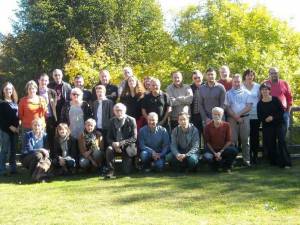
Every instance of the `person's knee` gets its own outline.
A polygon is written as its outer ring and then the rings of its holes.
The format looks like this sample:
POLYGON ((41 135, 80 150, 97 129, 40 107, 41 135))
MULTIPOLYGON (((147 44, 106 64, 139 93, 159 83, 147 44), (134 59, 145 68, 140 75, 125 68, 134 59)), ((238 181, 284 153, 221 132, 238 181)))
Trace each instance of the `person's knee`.
POLYGON ((199 161, 199 159, 198 155, 194 154, 189 156, 188 156, 187 160, 188 164, 188 167, 191 168, 195 168, 197 165, 199 161))
POLYGON ((205 161, 211 162, 211 160, 212 162, 214 157, 213 154, 209 152, 205 152, 207 153, 204 153, 203 157, 205 161))
POLYGON ((162 159, 158 160, 157 160, 154 162, 155 168, 157 171, 162 171, 164 168, 165 161, 162 159))
POLYGON ((87 159, 82 157, 79 161, 79 164, 81 168, 86 169, 90 166, 90 161, 87 159))
POLYGON ((149 152, 145 151, 142 151, 140 154, 141 161, 144 163, 144 162, 148 162, 150 160, 150 156, 149 152))
POLYGON ((103 152, 100 150, 94 150, 92 154, 93 159, 97 161, 101 160, 103 157, 103 152))

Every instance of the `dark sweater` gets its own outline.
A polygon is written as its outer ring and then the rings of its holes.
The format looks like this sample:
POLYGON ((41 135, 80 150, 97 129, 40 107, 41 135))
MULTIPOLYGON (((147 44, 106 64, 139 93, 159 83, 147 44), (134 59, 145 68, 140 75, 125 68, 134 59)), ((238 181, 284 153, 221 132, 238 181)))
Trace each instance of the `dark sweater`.
POLYGON ((258 119, 262 122, 263 126, 270 126, 279 125, 283 123, 284 122, 283 117, 284 111, 283 107, 281 103, 277 97, 272 97, 272 100, 269 102, 264 102, 261 100, 258 102, 257 107, 257 111, 258 119), (265 120, 268 116, 272 116, 273 118, 273 120, 272 121, 267 123, 265 120))
POLYGON ((125 95, 120 97, 120 102, 124 104, 127 108, 126 114, 136 119, 136 120, 140 118, 142 114, 141 111, 141 105, 142 99, 140 97, 136 96, 132 97, 131 95, 125 95))
POLYGON ((0 129, 5 132, 9 134, 13 134, 12 133, 9 128, 11 126, 18 127, 19 123, 18 114, 18 106, 16 103, 4 101, 1 100, 0 105, 0 129))

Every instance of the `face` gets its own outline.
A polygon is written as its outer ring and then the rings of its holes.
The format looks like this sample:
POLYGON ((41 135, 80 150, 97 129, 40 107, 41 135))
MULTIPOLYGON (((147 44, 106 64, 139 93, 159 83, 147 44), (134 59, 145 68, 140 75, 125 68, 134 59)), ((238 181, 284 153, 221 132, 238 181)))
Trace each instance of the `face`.
POLYGON ((206 80, 209 82, 215 82, 216 76, 216 72, 214 71, 210 72, 207 72, 206 75, 206 80))
POLYGON ((33 96, 31 95, 36 95, 37 91, 36 87, 35 87, 31 85, 31 86, 28 87, 28 95, 33 96))
POLYGON ((61 71, 57 70, 53 73, 53 78, 56 83, 59 84, 62 82, 63 75, 61 71))
POLYGON ((158 119, 154 116, 148 116, 147 121, 149 128, 154 129, 156 126, 158 122, 158 119))
POLYGON ((159 93, 160 89, 160 84, 157 82, 153 80, 151 82, 151 91, 154 93, 159 93))
POLYGON ((266 97, 270 95, 270 90, 267 88, 262 88, 260 92, 263 97, 266 97))
POLYGON ((125 81, 126 80, 130 77, 133 76, 132 71, 131 70, 126 68, 126 70, 125 68, 123 72, 124 76, 125 81))
POLYGON ((179 125, 183 128, 188 128, 189 122, 189 118, 185 115, 181 115, 180 117, 179 115, 178 121, 179 125))
POLYGON ((222 115, 223 117, 222 113, 214 111, 212 113, 212 119, 216 122, 220 122, 222 119, 222 115))
POLYGON ((104 88, 98 88, 100 87, 96 88, 96 94, 98 98, 103 98, 105 95, 106 94, 104 88))
POLYGON ((49 82, 49 78, 47 76, 43 76, 39 78, 41 79, 38 80, 39 84, 40 89, 41 88, 44 88, 48 86, 49 82))
POLYGON ((151 79, 149 78, 145 78, 144 81, 144 87, 148 90, 150 90, 151 86, 151 79))
POLYGON ((241 85, 241 79, 237 77, 235 77, 232 82, 233 88, 235 89, 239 89, 241 85))
POLYGON ((58 129, 58 133, 60 137, 66 137, 68 132, 66 128, 62 127, 59 127, 58 129))
POLYGON ((13 91, 13 86, 9 84, 8 85, 7 84, 5 88, 4 86, 3 92, 5 97, 7 98, 11 98, 13 91))
POLYGON ((173 84, 176 86, 180 86, 182 82, 182 74, 180 73, 174 73, 172 77, 173 81, 173 84))
POLYGON ((114 113, 117 118, 119 118, 119 119, 124 117, 125 115, 125 110, 118 106, 114 107, 114 113))
POLYGON ((254 75, 253 73, 248 73, 245 77, 246 82, 247 81, 252 81, 250 82, 254 81, 255 76, 254 75))
POLYGON ((223 66, 220 70, 220 75, 221 79, 227 79, 228 78, 230 74, 228 69, 227 68, 223 68, 223 66))
POLYGON ((76 80, 75 78, 74 85, 76 87, 82 89, 84 86, 84 79, 82 78, 77 78, 76 80))
POLYGON ((41 121, 37 121, 32 124, 32 129, 35 134, 40 133, 41 133, 43 129, 43 125, 41 121))
POLYGON ((269 71, 270 78, 273 82, 277 82, 279 78, 279 73, 278 69, 274 68, 271 68, 269 71))
POLYGON ((95 127, 93 123, 88 122, 88 123, 85 124, 85 128, 88 133, 94 132, 93 131, 95 127))
POLYGON ((81 93, 79 93, 76 91, 72 91, 71 94, 71 100, 77 102, 78 102, 81 96, 81 93))
POLYGON ((135 88, 137 84, 136 78, 135 80, 133 77, 129 77, 131 78, 128 78, 128 86, 131 88, 135 88))
POLYGON ((193 78, 192 76, 193 81, 196 85, 200 85, 202 82, 202 78, 203 78, 201 74, 193 74, 193 78))
POLYGON ((102 85, 107 85, 109 83, 110 79, 110 78, 109 74, 105 71, 101 71, 100 74, 100 80, 102 85))

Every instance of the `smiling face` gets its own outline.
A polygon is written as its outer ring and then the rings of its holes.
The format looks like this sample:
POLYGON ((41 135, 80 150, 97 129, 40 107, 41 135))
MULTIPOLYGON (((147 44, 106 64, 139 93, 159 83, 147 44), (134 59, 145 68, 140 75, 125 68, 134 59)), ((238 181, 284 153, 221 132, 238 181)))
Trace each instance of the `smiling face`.
POLYGON ((151 92, 154 94, 159 94, 160 90, 160 82, 157 80, 153 79, 152 81, 151 79, 151 92))
POLYGON ((189 124, 189 117, 186 115, 180 115, 178 118, 178 123, 183 129, 187 129, 189 124))
POLYGON ((222 67, 221 67, 219 71, 220 73, 220 78, 223 80, 225 80, 229 78, 230 72, 228 67, 224 66, 222 67))
POLYGON ((202 74, 200 73, 194 73, 192 77, 193 81, 195 84, 196 85, 198 86, 201 85, 203 78, 202 74))
POLYGON ((135 78, 131 76, 131 77, 128 78, 128 84, 129 88, 135 88, 137 85, 137 80, 135 78))
POLYGON ((270 68, 269 73, 270 78, 272 82, 278 82, 279 78, 279 70, 276 68, 270 68))
POLYGON ((215 82, 216 78, 216 72, 214 71, 210 71, 206 73, 206 78, 207 82, 215 82))
POLYGON ((179 87, 181 85, 183 78, 181 73, 180 72, 177 72, 173 73, 172 77, 173 83, 175 86, 179 87))
POLYGON ((40 120, 34 120, 32 124, 32 130, 34 134, 40 134, 43 130, 43 125, 42 120, 38 119, 40 120))
POLYGON ((37 92, 37 88, 35 86, 31 85, 29 85, 27 91, 28 95, 31 96, 35 96, 37 92))
POLYGON ((3 94, 6 99, 12 99, 13 90, 13 86, 11 84, 7 84, 4 88, 3 90, 3 94))
POLYGON ((110 79, 110 75, 109 72, 104 70, 105 71, 100 71, 99 77, 100 79, 100 81, 102 85, 106 85, 109 84, 110 79))
POLYGON ((116 104, 114 108, 114 113, 117 118, 120 119, 124 117, 126 113, 126 109, 120 105, 118 104, 116 104))
POLYGON ((238 77, 234 77, 232 81, 232 87, 237 90, 238 89, 240 89, 241 85, 241 78, 237 76, 238 77))
POLYGON ((92 133, 94 131, 95 127, 95 125, 94 124, 90 122, 86 122, 85 125, 85 129, 88 133, 92 133))
POLYGON ((58 128, 58 133, 60 137, 66 137, 68 133, 68 131, 65 127, 61 126, 59 127, 58 128))
POLYGON ((157 116, 152 115, 148 115, 147 120, 148 125, 150 129, 153 129, 157 126, 158 120, 157 116))
POLYGON ((55 82, 55 83, 60 84, 62 83, 63 74, 61 70, 55 69, 57 70, 54 70, 53 74, 53 78, 55 82))
POLYGON ((38 79, 39 87, 43 89, 46 88, 47 88, 47 87, 49 83, 49 77, 47 76, 41 76, 39 80, 38 79))
POLYGON ((79 77, 75 79, 74 82, 74 86, 78 88, 83 89, 84 87, 84 81, 83 77, 79 77))

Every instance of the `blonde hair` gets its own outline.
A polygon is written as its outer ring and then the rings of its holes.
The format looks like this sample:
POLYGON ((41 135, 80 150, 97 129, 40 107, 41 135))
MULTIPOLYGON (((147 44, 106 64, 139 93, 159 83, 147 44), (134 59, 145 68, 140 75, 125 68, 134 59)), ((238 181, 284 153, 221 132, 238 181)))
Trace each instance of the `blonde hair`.
POLYGON ((58 125, 55 130, 55 137, 58 138, 60 137, 59 132, 60 129, 66 129, 67 131, 67 136, 69 137, 71 132, 67 124, 65 123, 62 123, 58 124, 58 125))
POLYGON ((26 93, 28 94, 28 90, 30 87, 34 87, 37 91, 38 90, 38 86, 36 82, 33 80, 31 80, 27 82, 25 86, 26 93))

